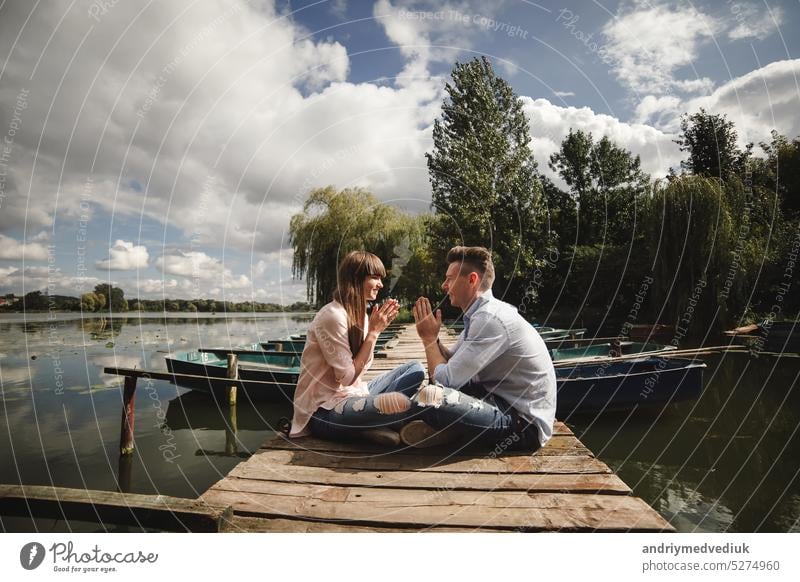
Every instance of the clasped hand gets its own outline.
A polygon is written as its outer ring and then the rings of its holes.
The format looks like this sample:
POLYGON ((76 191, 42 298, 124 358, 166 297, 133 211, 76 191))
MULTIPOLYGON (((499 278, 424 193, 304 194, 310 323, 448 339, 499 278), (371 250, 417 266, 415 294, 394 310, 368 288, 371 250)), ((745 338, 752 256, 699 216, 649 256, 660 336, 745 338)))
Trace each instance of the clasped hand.
POLYGON ((385 330, 388 326, 396 317, 399 311, 399 304, 397 300, 393 299, 389 299, 380 306, 375 306, 372 311, 369 318, 369 331, 379 333, 385 330))
POLYGON ((425 343, 434 342, 438 337, 442 322, 442 313, 438 308, 434 314, 429 300, 424 297, 420 297, 415 303, 413 309, 413 314, 418 335, 425 343))

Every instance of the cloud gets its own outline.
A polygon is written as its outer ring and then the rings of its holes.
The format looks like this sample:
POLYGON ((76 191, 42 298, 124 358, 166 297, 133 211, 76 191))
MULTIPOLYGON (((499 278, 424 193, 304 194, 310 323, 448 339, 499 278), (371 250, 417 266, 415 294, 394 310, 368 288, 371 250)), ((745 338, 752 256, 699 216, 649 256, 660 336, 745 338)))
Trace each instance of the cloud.
POLYGON ((769 139, 770 130, 774 129, 791 138, 800 136, 800 117, 797 113, 800 109, 800 59, 774 62, 731 81, 719 87, 710 95, 690 100, 685 104, 685 110, 691 113, 702 107, 713 113, 726 115, 735 123, 741 145, 750 141, 756 142, 769 139))
POLYGON ((568 97, 575 96, 575 93, 571 91, 554 91, 554 95, 558 97, 568 97))
POLYGON ((737 3, 730 7, 737 25, 728 31, 728 39, 735 40, 754 39, 763 40, 778 31, 783 21, 784 13, 782 7, 763 7, 737 3))
POLYGON ((682 112, 681 108, 682 104, 682 100, 676 96, 672 95, 657 97, 652 95, 648 95, 637 105, 634 115, 634 120, 639 123, 651 123, 663 129, 667 126, 674 131, 677 127, 676 120, 682 112))
POLYGON ((0 267, 0 282, 6 279, 19 270, 17 267, 9 266, 11 267, 0 267))
POLYGON ((37 290, 62 295, 77 296, 93 289, 96 284, 108 282, 95 277, 79 277, 64 274, 59 267, 34 266, 21 268, 12 267, 0 269, 0 293, 4 294, 9 293, 20 295, 37 290))
POLYGON ((638 123, 626 123, 612 116, 598 113, 587 107, 563 107, 556 105, 545 99, 534 99, 522 96, 523 108, 530 122, 533 151, 541 172, 560 183, 560 179, 547 166, 549 156, 557 151, 570 129, 591 132, 596 139, 605 135, 622 147, 641 157, 642 168, 655 178, 665 176, 670 167, 677 166, 683 157, 677 146, 673 141, 674 136, 649 125, 638 123))
POLYGON ((36 242, 22 242, 2 234, 0 234, 0 259, 35 261, 43 261, 48 260, 48 250, 46 246, 36 242))
POLYGON ((144 245, 136 245, 132 242, 127 242, 123 240, 117 240, 109 251, 109 258, 95 262, 97 269, 108 270, 130 270, 143 269, 148 266, 149 255, 147 249, 144 245))
POLYGON ((156 260, 156 267, 166 274, 176 275, 197 281, 210 282, 228 289, 244 289, 252 286, 250 279, 244 274, 237 276, 219 260, 199 251, 178 251, 163 255, 156 260))
MULTIPOLYGON (((13 103, 22 87, 31 92, 13 151, 13 179, 0 219, 0 233, 27 222, 29 230, 81 215, 88 183, 93 185, 88 205, 119 217, 148 218, 176 228, 185 238, 265 254, 285 246, 287 218, 299 210, 311 187, 365 185, 385 200, 404 195, 409 191, 429 192, 423 154, 430 145, 430 125, 439 109, 443 85, 424 68, 409 66, 394 86, 347 82, 350 61, 345 47, 335 41, 319 40, 271 2, 177 0, 149 5, 147 10, 122 1, 102 15, 99 26, 82 9, 66 11, 52 4, 34 9, 24 3, 6 4, 0 24, 0 53, 10 56, 0 89, 0 103, 13 103), (37 195, 12 198, 12 191, 37 195), (79 52, 74 42, 87 36, 79 52), (46 55, 39 59, 44 41, 48 42, 46 55), (18 30, 26 30, 14 45, 18 30)), ((5 122, 6 108, 0 108, 0 121, 5 122)))
POLYGON ((701 46, 722 30, 722 24, 710 16, 689 5, 676 6, 643 4, 635 4, 633 8, 608 22, 602 29, 605 38, 604 57, 610 60, 615 75, 622 85, 638 93, 661 93, 677 90, 684 92, 707 90, 711 87, 711 81, 705 78, 693 79, 676 79, 675 74, 681 68, 692 64, 697 58, 701 46))

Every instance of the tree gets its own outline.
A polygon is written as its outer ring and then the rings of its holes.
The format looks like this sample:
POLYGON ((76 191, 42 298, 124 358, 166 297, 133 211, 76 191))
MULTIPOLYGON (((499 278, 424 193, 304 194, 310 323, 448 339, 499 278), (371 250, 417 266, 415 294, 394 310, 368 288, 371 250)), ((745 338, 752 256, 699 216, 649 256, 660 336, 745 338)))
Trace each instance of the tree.
POLYGON ((652 294, 648 299, 652 320, 674 324, 684 329, 704 330, 730 323, 725 297, 726 291, 725 281, 735 243, 734 221, 723 183, 715 179, 697 176, 682 176, 671 181, 664 187, 657 187, 647 213, 649 239, 647 245, 653 276, 652 294))
POLYGON ((452 83, 446 83, 447 97, 442 106, 441 117, 435 121, 433 131, 434 150, 426 154, 434 208, 438 219, 432 223, 433 264, 442 264, 446 250, 457 244, 486 246, 492 250, 497 274, 494 292, 512 302, 520 301, 525 284, 511 285, 513 279, 529 275, 537 266, 536 251, 541 252, 546 243, 546 236, 542 228, 544 215, 536 164, 530 146, 529 126, 520 101, 506 81, 495 75, 489 60, 484 57, 465 63, 456 63, 452 73, 452 83))
POLYGON ((750 151, 743 152, 736 146, 737 134, 733 122, 728 120, 726 116, 708 113, 701 107, 698 112, 692 115, 684 114, 681 118, 681 136, 675 141, 679 146, 681 151, 688 152, 689 159, 680 163, 683 170, 699 176, 719 178, 725 180, 733 174, 741 174, 744 161, 750 151))
POLYGON ((98 309, 99 300, 97 295, 91 291, 86 293, 82 294, 80 300, 81 310, 85 312, 92 312, 98 309))
POLYGON ((389 271, 392 267, 395 247, 410 243, 410 234, 414 229, 415 218, 402 212, 398 209, 381 203, 369 192, 360 188, 349 188, 338 192, 333 186, 313 189, 304 205, 302 212, 293 216, 290 221, 290 241, 293 247, 293 275, 298 278, 306 277, 308 300, 317 305, 330 301, 337 282, 338 265, 344 256, 351 251, 360 249, 369 251, 380 257, 389 271))
POLYGON ((38 290, 27 293, 23 298, 23 307, 25 311, 32 310, 44 310, 49 308, 48 296, 39 290, 38 290))
POLYGON ((595 142, 592 134, 570 129, 568 136, 563 140, 559 151, 551 155, 548 165, 566 182, 577 209, 577 244, 617 243, 622 244, 632 239, 631 226, 634 222, 636 211, 643 201, 643 197, 647 190, 650 177, 641 170, 639 156, 633 156, 631 152, 616 145, 606 136, 595 142))
POLYGON ((787 217, 800 218, 800 137, 790 141, 786 137, 773 130, 771 143, 761 142, 760 145, 767 159, 753 159, 753 182, 779 194, 781 202, 781 207, 787 217))
POLYGON ((109 284, 99 284, 95 286, 94 291, 95 295, 103 298, 100 303, 103 303, 98 306, 98 310, 108 305, 111 311, 128 311, 128 305, 127 300, 124 299, 124 292, 121 288, 113 286, 109 284))

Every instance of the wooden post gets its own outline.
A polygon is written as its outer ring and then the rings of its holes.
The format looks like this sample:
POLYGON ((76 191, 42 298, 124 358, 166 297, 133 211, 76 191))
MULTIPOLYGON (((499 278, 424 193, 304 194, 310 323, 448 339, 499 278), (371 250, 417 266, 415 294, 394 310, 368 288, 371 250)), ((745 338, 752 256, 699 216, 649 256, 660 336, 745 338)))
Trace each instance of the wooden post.
MULTIPOLYGON (((235 354, 228 354, 227 359, 227 379, 238 380, 238 356, 235 354)), ((230 405, 235 405, 237 400, 237 384, 230 384, 228 395, 230 405)))
POLYGON ((120 444, 120 452, 123 456, 132 454, 134 447, 135 396, 135 393, 137 380, 137 376, 125 376, 123 396, 123 405, 121 425, 120 444))
POLYGON ((131 454, 125 454, 124 455, 120 455, 118 463, 118 490, 121 492, 126 493, 131 491, 133 458, 131 454))
POLYGON ((237 422, 237 407, 235 403, 229 406, 229 413, 228 422, 225 428, 226 438, 226 444, 225 451, 227 456, 235 456, 237 452, 236 436, 238 431, 237 422))

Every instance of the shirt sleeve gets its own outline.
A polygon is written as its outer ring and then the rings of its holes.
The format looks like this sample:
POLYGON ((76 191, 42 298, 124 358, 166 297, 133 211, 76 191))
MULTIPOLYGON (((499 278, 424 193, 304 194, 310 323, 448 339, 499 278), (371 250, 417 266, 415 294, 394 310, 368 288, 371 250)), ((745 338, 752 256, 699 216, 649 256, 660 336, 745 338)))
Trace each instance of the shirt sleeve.
POLYGON ((440 351, 447 360, 453 357, 454 353, 456 352, 463 341, 464 335, 463 330, 459 335, 457 339, 455 344, 450 347, 445 346, 441 341, 439 343, 440 351))
POLYGON ((344 386, 352 385, 355 380, 355 370, 352 353, 350 349, 346 319, 341 318, 337 314, 329 312, 321 318, 316 329, 317 337, 323 357, 329 366, 333 369, 335 378, 338 383, 344 386))
POLYGON ((465 385, 504 351, 508 343, 508 334, 505 327, 499 319, 489 314, 482 315, 473 318, 470 324, 469 335, 459 339, 452 356, 447 363, 438 365, 434 371, 434 379, 437 383, 451 388, 458 389, 465 385))

